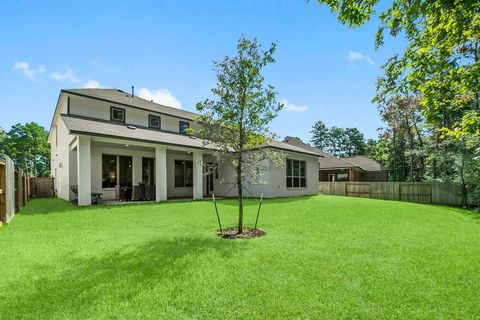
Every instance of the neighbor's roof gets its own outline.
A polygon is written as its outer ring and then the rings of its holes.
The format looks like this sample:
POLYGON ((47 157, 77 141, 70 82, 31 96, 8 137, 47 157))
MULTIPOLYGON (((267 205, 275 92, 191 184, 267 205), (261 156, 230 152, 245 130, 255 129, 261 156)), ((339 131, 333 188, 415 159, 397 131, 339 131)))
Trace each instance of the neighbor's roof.
POLYGON ((284 143, 303 148, 312 152, 314 152, 321 157, 322 157, 319 161, 319 169, 340 168, 351 168, 358 167, 357 165, 344 160, 333 156, 321 150, 303 142, 296 138, 288 138, 284 143))
MULTIPOLYGON (((71 134, 80 134, 116 138, 121 138, 131 140, 158 143, 187 147, 200 148, 204 148, 203 140, 192 136, 183 134, 156 130, 145 128, 132 126, 127 124, 115 123, 76 116, 70 115, 62 114, 62 118, 71 134)), ((304 149, 278 141, 271 140, 267 146, 278 149, 305 154, 318 155, 304 149)))
POLYGON ((132 98, 132 95, 118 89, 90 89, 65 89, 61 91, 63 93, 86 97, 106 102, 114 103, 136 108, 139 108, 154 112, 171 115, 177 117, 192 120, 196 114, 188 111, 159 104, 136 96, 132 98))
POLYGON ((346 162, 347 161, 356 165, 362 169, 366 171, 384 171, 389 170, 376 161, 367 157, 363 156, 356 156, 354 157, 350 157, 344 158, 346 162))

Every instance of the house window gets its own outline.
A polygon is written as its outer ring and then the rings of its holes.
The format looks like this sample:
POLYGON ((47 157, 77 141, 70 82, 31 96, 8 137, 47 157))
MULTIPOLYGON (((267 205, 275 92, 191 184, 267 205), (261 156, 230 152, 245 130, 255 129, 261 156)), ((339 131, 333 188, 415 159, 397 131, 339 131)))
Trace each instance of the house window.
POLYGON ((115 107, 111 107, 110 112, 112 122, 113 121, 121 122, 125 122, 125 109, 123 109, 115 107))
POLYGON ((286 188, 306 188, 306 161, 287 159, 286 174, 286 188))
POLYGON ((152 128, 160 129, 161 127, 161 120, 159 116, 151 115, 149 115, 149 127, 152 128))
POLYGON ((186 131, 189 127, 189 123, 187 122, 180 121, 179 124, 179 132, 182 133, 186 133, 186 131))
POLYGON ((154 168, 154 159, 152 158, 142 158, 142 182, 144 185, 148 185, 153 186, 154 184, 154 177, 155 173, 154 168))
POLYGON ((193 185, 193 161, 181 160, 175 160, 175 187, 192 187, 193 185))
POLYGON ((116 156, 108 155, 102 155, 102 188, 112 188, 116 187, 117 181, 116 173, 117 171, 117 158, 116 156))

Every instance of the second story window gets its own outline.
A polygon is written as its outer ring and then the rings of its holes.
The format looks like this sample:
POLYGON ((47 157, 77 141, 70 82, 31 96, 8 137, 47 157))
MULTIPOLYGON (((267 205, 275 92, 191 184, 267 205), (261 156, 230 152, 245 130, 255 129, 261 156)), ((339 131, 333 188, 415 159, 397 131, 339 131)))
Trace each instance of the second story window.
POLYGON ((123 109, 115 107, 111 107, 110 112, 110 118, 112 121, 121 122, 125 122, 125 109, 123 109))
POLYGON ((161 129, 161 120, 159 116, 151 115, 149 115, 149 126, 150 128, 161 129))
POLYGON ((182 133, 186 133, 186 131, 189 127, 189 123, 187 122, 180 121, 179 124, 179 132, 182 133))

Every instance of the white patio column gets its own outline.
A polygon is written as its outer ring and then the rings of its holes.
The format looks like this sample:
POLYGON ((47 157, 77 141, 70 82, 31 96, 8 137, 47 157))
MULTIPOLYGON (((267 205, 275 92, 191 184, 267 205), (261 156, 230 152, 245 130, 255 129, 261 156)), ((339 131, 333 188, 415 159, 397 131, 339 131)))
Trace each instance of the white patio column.
POLYGON ((155 146, 155 184, 156 200, 157 202, 162 201, 167 201, 167 171, 166 150, 166 146, 155 146))
POLYGON ((194 151, 193 154, 193 198, 194 200, 199 199, 203 199, 203 156, 202 151, 194 151))
POLYGON ((77 155, 77 167, 78 201, 78 205, 82 206, 91 205, 91 143, 90 137, 86 136, 78 136, 77 155))

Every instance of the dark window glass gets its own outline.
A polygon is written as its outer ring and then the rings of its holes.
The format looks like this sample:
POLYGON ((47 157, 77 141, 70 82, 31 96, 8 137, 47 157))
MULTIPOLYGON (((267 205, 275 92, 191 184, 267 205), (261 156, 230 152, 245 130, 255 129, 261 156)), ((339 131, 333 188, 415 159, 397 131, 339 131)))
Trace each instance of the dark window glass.
POLYGON ((299 182, 299 178, 295 178, 297 177, 293 178, 293 186, 294 188, 298 188, 300 186, 299 182))
POLYGON ((287 181, 286 185, 287 183, 287 188, 291 188, 293 186, 292 179, 291 177, 287 177, 287 181))
POLYGON ((189 127, 189 123, 181 121, 179 123, 179 132, 181 133, 185 133, 186 131, 189 127))
POLYGON ((112 121, 125 122, 125 110, 120 108, 112 107, 111 108, 111 119, 112 121))
POLYGON ((185 182, 185 186, 188 187, 192 187, 193 185, 193 162, 191 161, 185 161, 186 169, 185 182))
POLYGON ((151 128, 155 128, 160 129, 161 127, 161 120, 159 116, 149 115, 149 127, 151 128))
POLYGON ((116 156, 108 155, 102 155, 102 188, 112 188, 116 187, 117 181, 116 173, 117 171, 117 158, 116 156))
POLYGON ((150 158, 142 158, 142 183, 146 185, 151 185, 151 186, 155 185, 154 182, 154 159, 150 158))
POLYGON ((193 185, 193 161, 181 160, 175 160, 175 187, 192 187, 193 185))
POLYGON ((307 176, 306 175, 306 163, 303 161, 299 161, 300 169, 300 173, 299 175, 303 177, 307 176))
POLYGON ((298 160, 286 159, 286 188, 306 188, 306 162, 298 160))
POLYGON ((299 174, 299 165, 300 165, 299 161, 293 161, 293 176, 297 176, 298 178, 299 174))
POLYGON ((300 187, 306 187, 306 178, 300 178, 300 187))
POLYGON ((132 185, 133 171, 133 162, 132 157, 128 156, 119 156, 119 163, 120 187, 131 187, 132 185))

